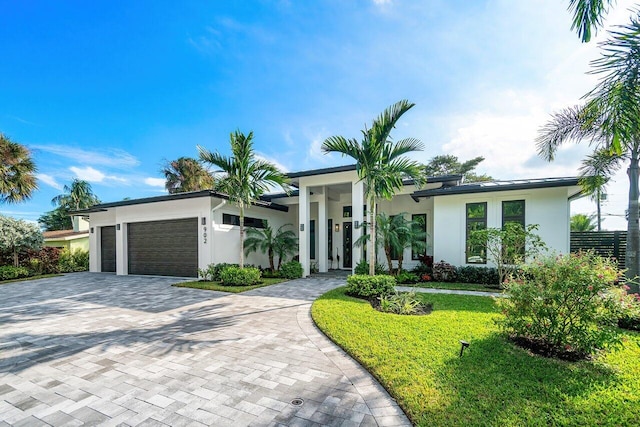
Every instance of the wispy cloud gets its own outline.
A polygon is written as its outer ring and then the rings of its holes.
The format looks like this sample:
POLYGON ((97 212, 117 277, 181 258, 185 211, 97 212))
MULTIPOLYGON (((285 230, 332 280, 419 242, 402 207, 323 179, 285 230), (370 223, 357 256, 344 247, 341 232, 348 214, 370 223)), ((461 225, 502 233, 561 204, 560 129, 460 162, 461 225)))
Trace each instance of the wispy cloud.
POLYGON ((62 145, 33 145, 32 148, 59 156, 71 159, 80 163, 92 165, 98 165, 106 167, 112 167, 122 169, 138 166, 140 162, 136 157, 123 150, 117 149, 95 150, 87 150, 82 148, 62 145))
POLYGON ((271 157, 265 155, 261 153, 256 153, 255 157, 260 160, 266 161, 275 165, 280 171, 285 172, 289 172, 289 168, 288 168, 283 164, 277 160, 271 157))
POLYGON ((4 117, 18 122, 24 124, 34 126, 39 126, 38 124, 25 119, 14 115, 4 115, 4 117))
POLYGON ((43 182, 48 185, 58 190, 62 190, 63 186, 55 180, 55 178, 50 175, 44 174, 45 173, 40 173, 36 175, 36 176, 38 180, 43 182))
POLYGON ((160 178, 148 177, 143 179, 143 181, 146 185, 154 187, 160 187, 164 188, 165 186, 165 179, 160 178))
POLYGON ((108 175, 90 166, 80 167, 73 166, 68 169, 73 172, 76 176, 78 178, 89 182, 100 183, 107 181, 114 181, 127 184, 128 180, 124 178, 112 175, 108 175))

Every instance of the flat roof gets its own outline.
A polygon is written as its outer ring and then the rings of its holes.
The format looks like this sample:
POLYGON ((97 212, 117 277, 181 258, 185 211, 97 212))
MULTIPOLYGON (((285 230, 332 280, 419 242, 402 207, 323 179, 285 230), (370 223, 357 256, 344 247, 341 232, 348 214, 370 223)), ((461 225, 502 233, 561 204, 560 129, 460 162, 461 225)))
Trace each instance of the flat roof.
POLYGON ((348 165, 326 168, 317 169, 295 172, 285 174, 289 178, 296 178, 308 176, 313 176, 325 174, 343 172, 352 171, 356 171, 356 164, 348 165))
POLYGON ((579 178, 575 177, 561 177, 557 178, 550 178, 528 179, 498 181, 478 182, 456 185, 458 186, 444 187, 435 189, 421 190, 412 193, 412 197, 416 198, 449 195, 478 193, 515 190, 577 186, 579 184, 579 178))
MULTIPOLYGON (((204 197, 213 197, 227 200, 231 200, 228 195, 211 190, 203 190, 199 191, 163 195, 145 198, 126 200, 95 205, 87 209, 80 210, 69 212, 72 214, 82 214, 100 212, 104 212, 109 208, 151 203, 195 198, 204 197)), ((258 201, 253 205, 284 212, 288 212, 289 207, 270 202, 270 199, 266 199, 258 201)))

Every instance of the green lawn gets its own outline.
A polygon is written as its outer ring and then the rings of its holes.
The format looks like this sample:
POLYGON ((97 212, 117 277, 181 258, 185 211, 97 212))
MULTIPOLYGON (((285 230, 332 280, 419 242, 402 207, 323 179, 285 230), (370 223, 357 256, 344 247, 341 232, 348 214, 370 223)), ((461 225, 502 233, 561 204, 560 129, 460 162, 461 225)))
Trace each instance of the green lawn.
POLYGON ((399 284, 398 286, 418 287, 427 288, 443 289, 460 290, 479 291, 492 292, 501 292, 501 290, 495 287, 491 287, 486 285, 465 283, 436 282, 431 281, 429 282, 422 282, 414 284, 399 284))
POLYGON ((28 281, 42 279, 46 278, 62 276, 62 274, 44 274, 42 275, 34 276, 23 278, 0 281, 0 285, 5 284, 17 282, 28 281))
POLYGON ((240 293, 262 287, 269 286, 286 281, 289 279, 277 278, 263 278, 260 284, 248 286, 227 286, 223 285, 219 282, 211 281, 196 281, 177 283, 172 286, 218 291, 233 293, 240 293))
POLYGON ((572 425, 576 426, 607 425, 614 426, 637 425, 640 418, 640 334, 631 332, 625 334, 627 342, 621 350, 604 355, 594 362, 571 363, 534 356, 513 345, 499 334, 493 320, 499 316, 492 298, 484 297, 433 294, 420 296, 434 303, 434 312, 426 316, 402 316, 374 311, 368 302, 346 296, 342 287, 324 295, 313 304, 312 315, 318 326, 333 340, 376 376, 398 402, 415 424, 421 426, 439 426, 458 425, 473 426, 572 425), (462 358, 458 358, 461 338, 472 343, 462 358))

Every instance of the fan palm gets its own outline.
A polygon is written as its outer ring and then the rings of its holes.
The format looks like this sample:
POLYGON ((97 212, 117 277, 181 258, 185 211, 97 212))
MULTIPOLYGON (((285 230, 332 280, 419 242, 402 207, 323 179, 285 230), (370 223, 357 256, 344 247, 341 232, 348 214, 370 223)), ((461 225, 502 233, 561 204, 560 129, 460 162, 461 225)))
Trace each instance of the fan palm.
POLYGON ((205 190, 214 188, 214 177, 195 159, 187 157, 181 157, 176 160, 169 161, 162 167, 161 172, 165 177, 166 181, 165 186, 166 190, 171 194, 184 192, 205 190))
POLYGON ((0 202, 5 203, 17 203, 29 199, 34 191, 38 188, 35 175, 37 169, 31 157, 29 150, 21 144, 14 142, 0 132, 0 202))
POLYGON ((238 130, 230 135, 230 141, 232 156, 228 157, 222 155, 218 152, 213 153, 201 146, 197 147, 202 161, 218 168, 222 176, 217 183, 216 189, 229 196, 230 200, 238 206, 240 219, 239 229, 240 233, 240 267, 244 268, 244 214, 246 209, 259 200, 260 196, 273 187, 280 186, 284 191, 289 191, 286 176, 274 165, 269 162, 256 158, 253 146, 253 131, 246 136, 238 130))
POLYGON ((640 232, 638 223, 639 171, 638 162, 640 155, 640 14, 636 13, 630 23, 611 32, 611 38, 602 45, 603 52, 601 57, 593 62, 593 73, 603 74, 599 84, 585 96, 586 101, 584 105, 563 110, 553 115, 552 119, 542 128, 537 140, 539 154, 550 161, 554 159, 555 153, 560 145, 568 141, 588 141, 604 157, 602 162, 595 161, 596 169, 605 174, 612 172, 620 161, 628 161, 629 194, 628 205, 629 210, 626 258, 627 278, 632 279, 640 275, 640 232))
MULTIPOLYGON (((350 139, 340 136, 332 136, 323 142, 322 149, 323 153, 337 152, 354 159, 359 180, 364 182, 368 207, 370 235, 370 253, 375 253, 376 241, 376 202, 378 198, 391 199, 396 192, 403 187, 403 179, 411 178, 417 186, 421 186, 426 180, 423 165, 406 157, 405 154, 423 149, 423 144, 415 138, 408 138, 395 142, 390 137, 391 132, 402 115, 415 105, 406 100, 402 100, 389 107, 373 121, 371 128, 365 128, 362 132, 363 138, 361 143, 354 139, 350 139)), ((373 255, 369 261, 369 274, 374 276, 376 259, 373 255)))
POLYGON ((294 231, 284 229, 292 224, 283 225, 274 231, 267 223, 263 229, 255 228, 249 228, 247 231, 247 236, 244 242, 244 251, 246 256, 253 252, 260 251, 267 254, 271 271, 275 271, 274 257, 278 256, 278 266, 277 270, 279 270, 283 259, 290 254, 294 253, 297 248, 297 240, 294 231))

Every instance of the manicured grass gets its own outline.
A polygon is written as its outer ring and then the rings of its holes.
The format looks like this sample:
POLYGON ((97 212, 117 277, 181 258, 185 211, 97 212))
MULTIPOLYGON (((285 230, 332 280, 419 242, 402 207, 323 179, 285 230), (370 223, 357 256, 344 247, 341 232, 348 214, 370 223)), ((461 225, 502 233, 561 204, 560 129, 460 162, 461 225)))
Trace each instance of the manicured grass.
POLYGON ((570 363, 535 356, 515 346, 500 335, 493 321, 500 316, 492 298, 441 294, 420 295, 424 300, 434 302, 434 312, 426 316, 402 316, 374 311, 368 302, 345 296, 343 287, 326 293, 312 305, 312 316, 318 326, 333 340, 376 376, 398 402, 415 424, 421 426, 443 426, 456 425, 475 426, 572 425, 576 426, 597 425, 637 425, 640 415, 640 333, 625 333, 626 344, 619 351, 607 353, 593 362, 570 363), (460 339, 469 340, 470 346, 459 359, 460 339))
POLYGON ((289 279, 277 278, 263 278, 260 284, 248 286, 227 286, 223 285, 219 282, 209 281, 197 281, 177 283, 172 286, 185 287, 199 289, 210 290, 233 293, 240 293, 262 287, 269 286, 286 281, 289 279))
POLYGON ((45 274, 43 275, 33 276, 24 278, 14 279, 2 281, 0 281, 0 285, 5 284, 17 282, 36 280, 41 279, 53 277, 58 277, 63 275, 61 274, 45 274))
POLYGON ((496 287, 492 287, 485 285, 479 284, 461 283, 439 282, 435 282, 432 281, 428 282, 422 282, 414 284, 399 284, 399 286, 419 287, 426 288, 444 289, 459 290, 480 291, 491 292, 501 292, 501 290, 496 287))

